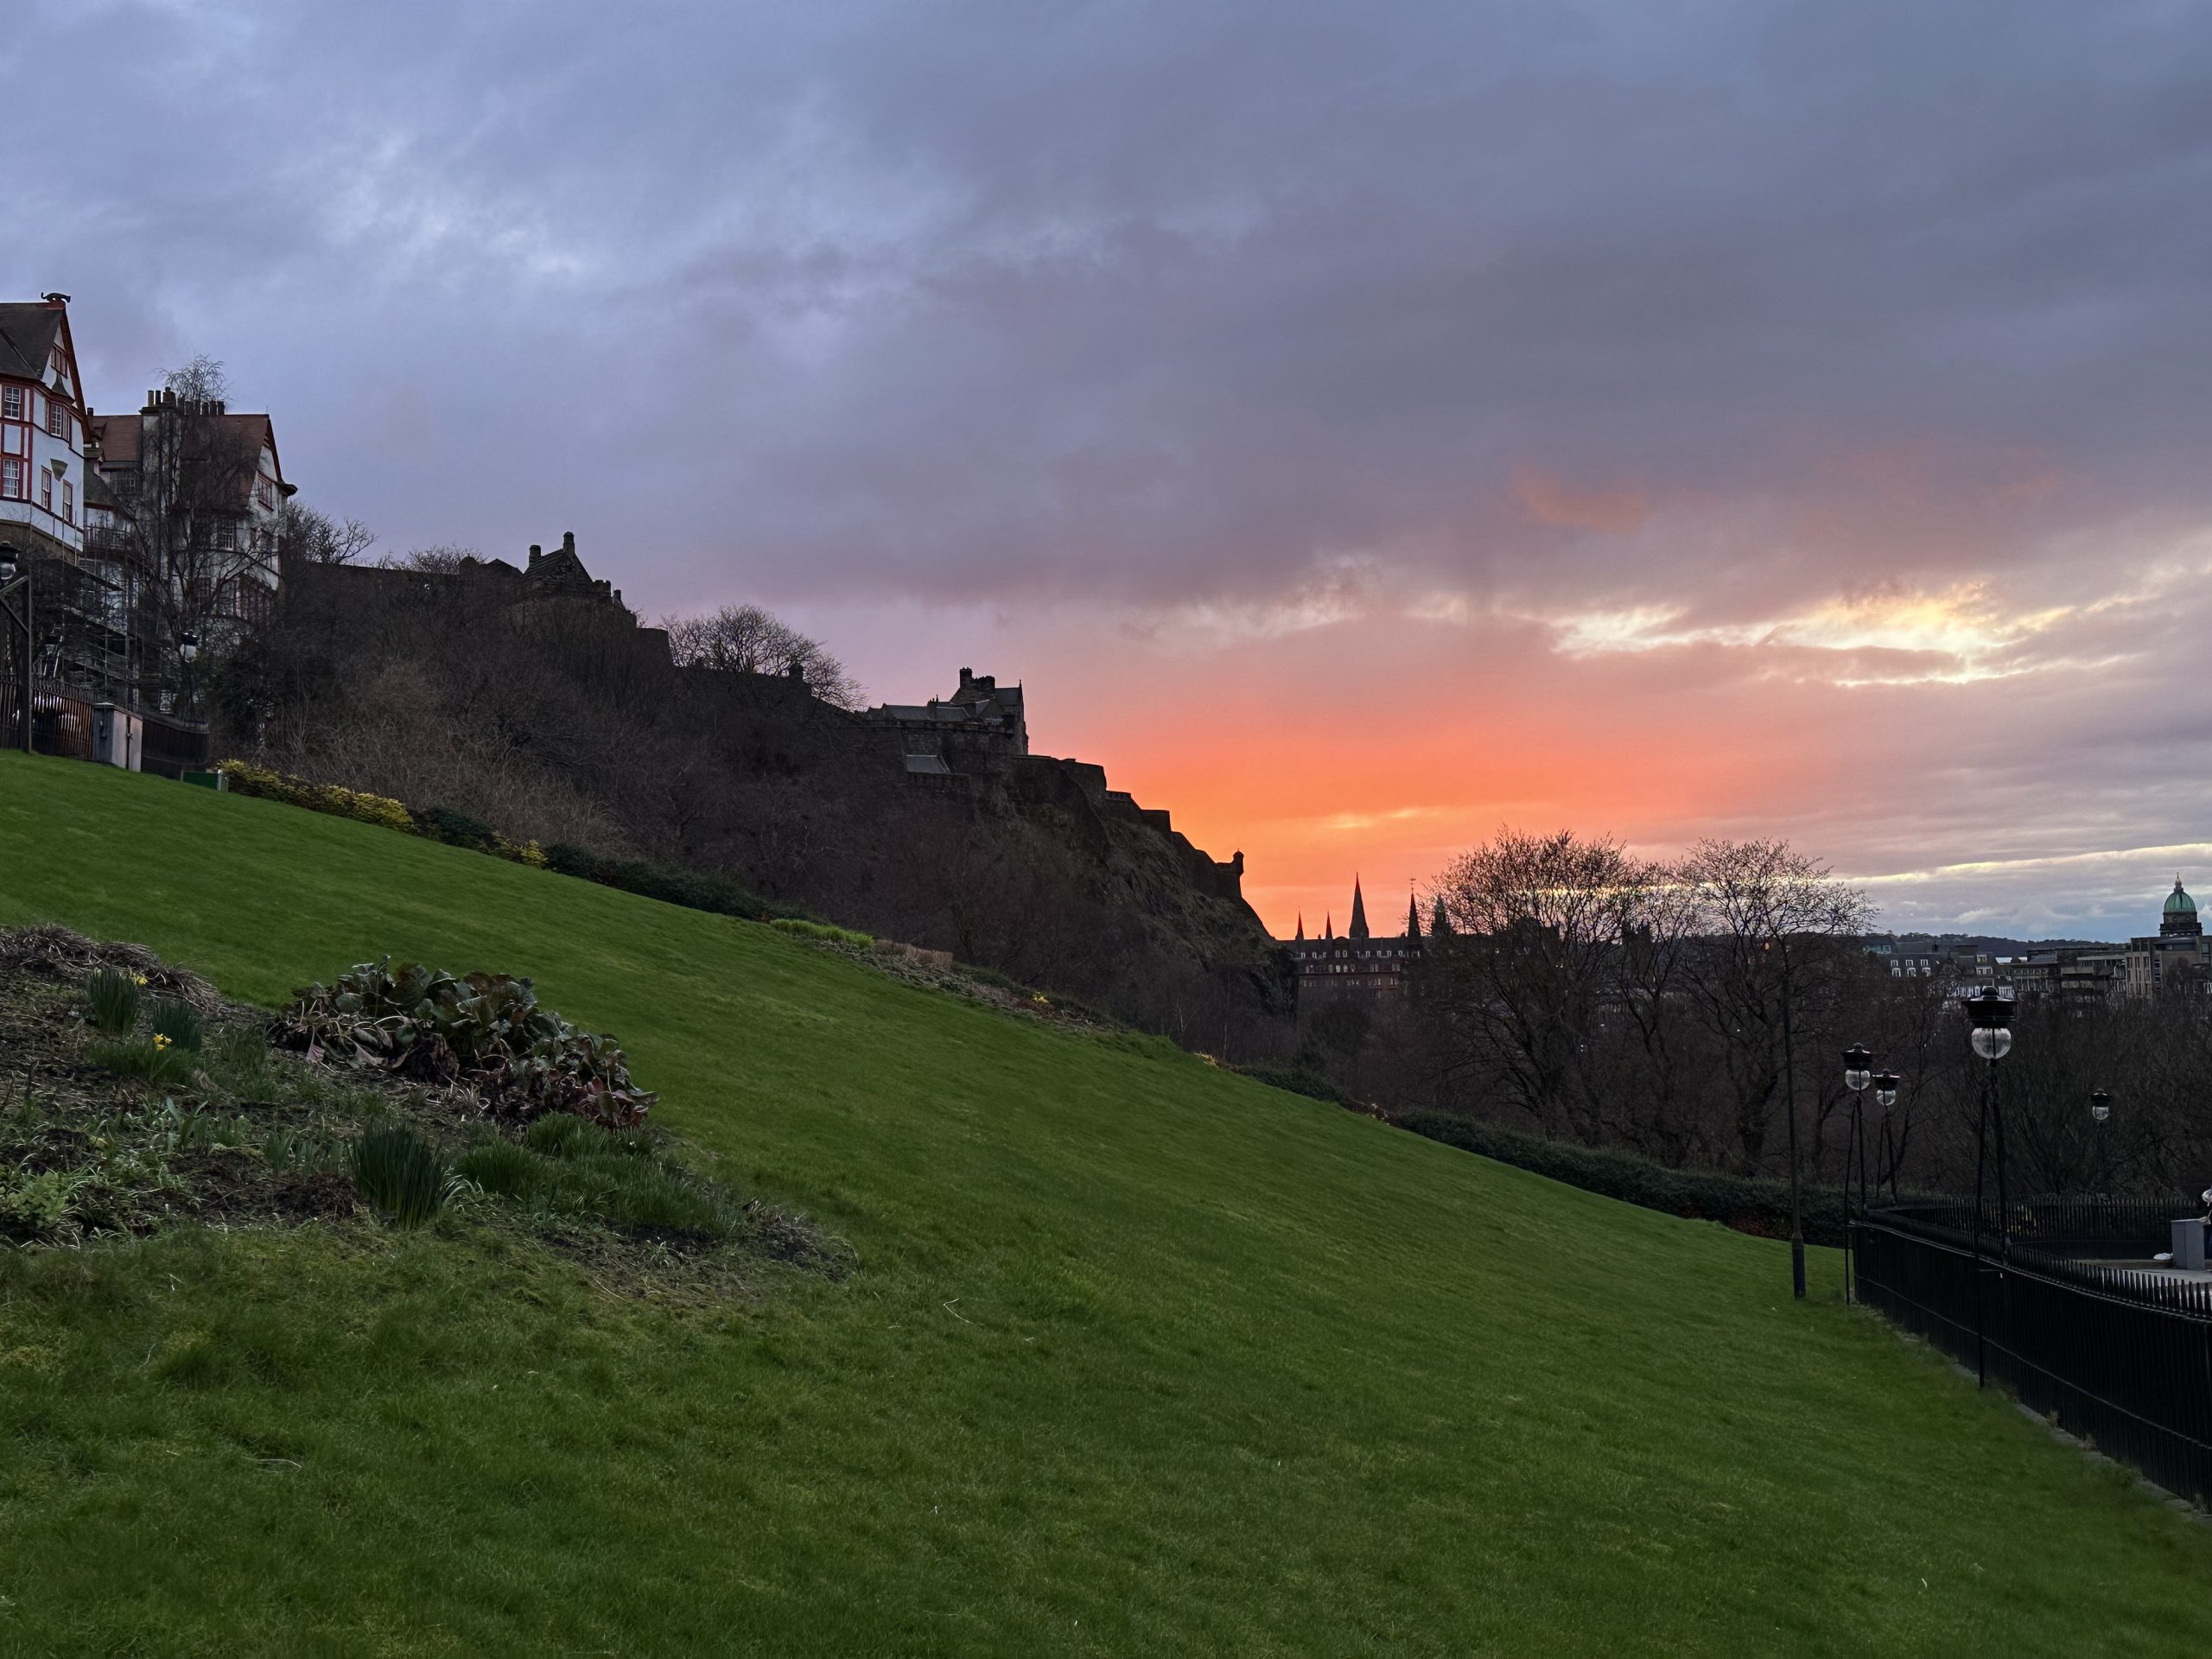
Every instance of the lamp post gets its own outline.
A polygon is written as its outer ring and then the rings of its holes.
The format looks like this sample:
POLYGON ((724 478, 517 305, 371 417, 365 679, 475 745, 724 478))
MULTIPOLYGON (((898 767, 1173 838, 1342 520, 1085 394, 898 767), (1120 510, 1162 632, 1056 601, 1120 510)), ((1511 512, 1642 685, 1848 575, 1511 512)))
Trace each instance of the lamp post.
MULTIPOLYGON (((1897 1157, 1892 1148, 1891 1135, 1891 1109, 1895 1106, 1901 1080, 1897 1073, 1884 1071, 1874 1077, 1872 1084, 1877 1105, 1882 1109, 1882 1143, 1893 1202, 1897 1199, 1896 1175, 1897 1157)), ((1866 1208, 1866 1160, 1863 1144, 1860 1154, 1861 1209, 1866 1208)))
POLYGON ((1855 1300, 1853 1272, 1852 1233, 1853 1220, 1851 1195, 1851 1178, 1854 1154, 1861 1160, 1863 1178, 1863 1095, 1872 1081, 1872 1054, 1862 1045, 1855 1044, 1843 1052, 1845 1085, 1851 1092, 1851 1118, 1847 1131, 1846 1169, 1843 1187, 1846 1221, 1844 1271, 1846 1302, 1855 1300))
POLYGON ((1791 1019, 1792 986, 1787 932, 1779 934, 1784 1075, 1789 1152, 1791 1229, 1790 1236, 1793 1298, 1802 1301, 1807 1294, 1805 1244, 1802 1220, 1802 1181, 1794 1071, 1794 1046, 1791 1019))
POLYGON ((2101 1193, 2109 1197, 2109 1171, 2107 1123, 2110 1116, 2112 1096, 2106 1090, 2101 1088, 2093 1090, 2090 1099, 2090 1114, 2095 1124, 2099 1189, 2101 1193))
POLYGON ((31 575, 13 543, 0 543, 0 613, 5 616, 14 632, 20 634, 22 655, 20 746, 27 755, 33 752, 34 640, 31 575))
POLYGON ((185 706, 181 712, 189 718, 196 701, 196 690, 190 671, 199 652, 200 640, 196 632, 186 630, 177 635, 177 652, 184 671, 181 677, 183 683, 185 706))
POLYGON ((1998 1063, 2008 1052, 2012 1040, 2009 1024, 2016 1004, 2001 988, 1992 983, 1974 996, 1963 999, 1973 1052, 1986 1063, 1977 1135, 1977 1173, 1973 1234, 1976 1291, 1975 1307, 1979 1379, 1986 1385, 1986 1341, 1981 1245, 1988 1131, 1994 1120, 2001 1260, 2009 1260, 2009 1203, 2006 1187, 2005 1141, 2001 1109, 1994 1093, 1998 1063))

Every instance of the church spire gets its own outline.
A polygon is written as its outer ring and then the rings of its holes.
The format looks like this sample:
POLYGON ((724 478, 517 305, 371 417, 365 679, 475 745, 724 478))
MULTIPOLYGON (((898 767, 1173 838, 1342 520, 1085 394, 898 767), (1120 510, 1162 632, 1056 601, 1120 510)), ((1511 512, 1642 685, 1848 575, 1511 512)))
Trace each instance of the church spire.
POLYGON ((1325 929, 1322 937, 1323 940, 1330 940, 1334 938, 1332 912, 1329 912, 1325 920, 1325 929))
POLYGON ((1416 899, 1409 882, 1408 909, 1406 938, 1409 939, 1418 939, 1421 934, 1416 899))
POLYGON ((1303 942, 1305 938, 1301 911, 1298 916, 1294 942, 1303 942))
POLYGON ((1351 916, 1347 936, 1353 939, 1367 939, 1370 935, 1358 877, 1356 874, 1351 916))

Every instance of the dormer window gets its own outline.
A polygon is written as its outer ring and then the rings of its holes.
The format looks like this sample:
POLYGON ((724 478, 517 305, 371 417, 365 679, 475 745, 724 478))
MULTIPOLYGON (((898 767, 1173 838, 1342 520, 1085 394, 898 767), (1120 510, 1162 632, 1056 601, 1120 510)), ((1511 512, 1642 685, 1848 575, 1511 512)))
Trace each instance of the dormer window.
POLYGON ((50 397, 47 399, 46 429, 48 435, 68 442, 71 435, 69 416, 67 406, 57 399, 50 397))

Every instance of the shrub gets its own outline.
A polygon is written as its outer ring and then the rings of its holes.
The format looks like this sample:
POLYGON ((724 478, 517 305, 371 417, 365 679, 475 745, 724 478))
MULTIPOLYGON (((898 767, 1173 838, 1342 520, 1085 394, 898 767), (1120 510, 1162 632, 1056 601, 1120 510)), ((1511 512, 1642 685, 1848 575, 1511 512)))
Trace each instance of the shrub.
POLYGON ((388 959, 357 966, 329 985, 302 988, 276 1028, 278 1039, 315 1058, 327 1054, 437 1084, 462 1083, 493 1110, 529 1119, 549 1110, 575 1113, 611 1126, 634 1125, 658 1097, 633 1085, 624 1053, 612 1037, 580 1031, 537 1003, 529 979, 479 972, 459 977, 414 963, 392 969, 388 959))
POLYGON ((151 1004, 149 1023, 154 1033, 167 1039, 175 1048, 197 1053, 202 1048, 205 1036, 205 1021, 193 1008, 182 1001, 163 999, 151 1004))
POLYGON ((415 818, 404 804, 391 798, 351 791, 334 785, 319 784, 228 760, 216 768, 226 776, 231 791, 281 801, 308 810, 410 832, 416 830, 415 818))
POLYGON ((543 868, 546 856, 535 842, 515 843, 472 817, 449 808, 434 807, 420 813, 395 799, 309 781, 251 766, 236 759, 223 760, 216 769, 226 779, 230 791, 278 801, 306 810, 346 817, 480 850, 533 867, 543 868))
POLYGON ((457 810, 436 805, 416 815, 419 833, 448 844, 485 851, 492 850, 500 838, 492 827, 457 810))
POLYGON ((612 859, 570 844, 555 843, 542 851, 545 868, 687 908, 754 920, 764 919, 771 914, 770 907, 747 889, 724 879, 665 868, 638 861, 612 859))
POLYGON ((1347 1097, 1327 1077, 1304 1065, 1261 1064, 1236 1068, 1244 1075, 1270 1086, 1331 1103, 1344 1105, 1347 1097))
POLYGON ((875 942, 873 936, 856 931, 806 919, 785 917, 772 918, 767 925, 776 930, 795 937, 839 944, 862 949, 871 948, 875 942))
POLYGON ((97 1029, 111 1036, 130 1032, 136 1023, 140 1003, 142 976, 113 969, 102 969, 86 976, 82 988, 90 1007, 91 1021, 97 1029))
POLYGON ((142 1079, 161 1087, 178 1086, 190 1079, 194 1058, 191 1052, 179 1047, 159 1033, 149 1037, 111 1039, 92 1045, 89 1052, 93 1062, 118 1075, 142 1079))
POLYGON ((353 1146, 350 1160, 354 1183, 365 1199, 404 1228, 416 1228, 433 1219, 452 1197, 456 1186, 455 1178, 429 1144, 405 1125, 370 1128, 353 1146))
MULTIPOLYGON (((1711 1220, 1762 1236, 1787 1237, 1789 1232, 1789 1198, 1787 1181, 1738 1176, 1719 1172, 1670 1169, 1625 1152, 1580 1147, 1444 1113, 1416 1112, 1400 1120, 1401 1126, 1420 1135, 1597 1193, 1686 1218, 1711 1220)), ((1801 1212, 1807 1242, 1840 1247, 1845 1241, 1844 1196, 1840 1188, 1806 1185, 1801 1191, 1801 1212)))

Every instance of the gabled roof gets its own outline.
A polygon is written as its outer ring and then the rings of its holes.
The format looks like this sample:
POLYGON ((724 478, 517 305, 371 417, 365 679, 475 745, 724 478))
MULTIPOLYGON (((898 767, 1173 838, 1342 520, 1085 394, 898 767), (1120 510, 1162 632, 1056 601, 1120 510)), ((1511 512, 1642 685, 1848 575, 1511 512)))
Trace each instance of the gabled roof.
MULTIPOLYGON (((249 502, 262 448, 266 447, 276 461, 276 481, 283 483, 282 466, 273 434, 273 422, 266 413, 226 413, 193 417, 212 422, 238 446, 239 459, 245 470, 241 484, 249 502)), ((94 416, 89 424, 99 447, 100 467, 136 467, 141 459, 143 414, 94 416)))
POLYGON ((65 313, 60 307, 39 302, 0 303, 0 375, 42 381, 65 313))

